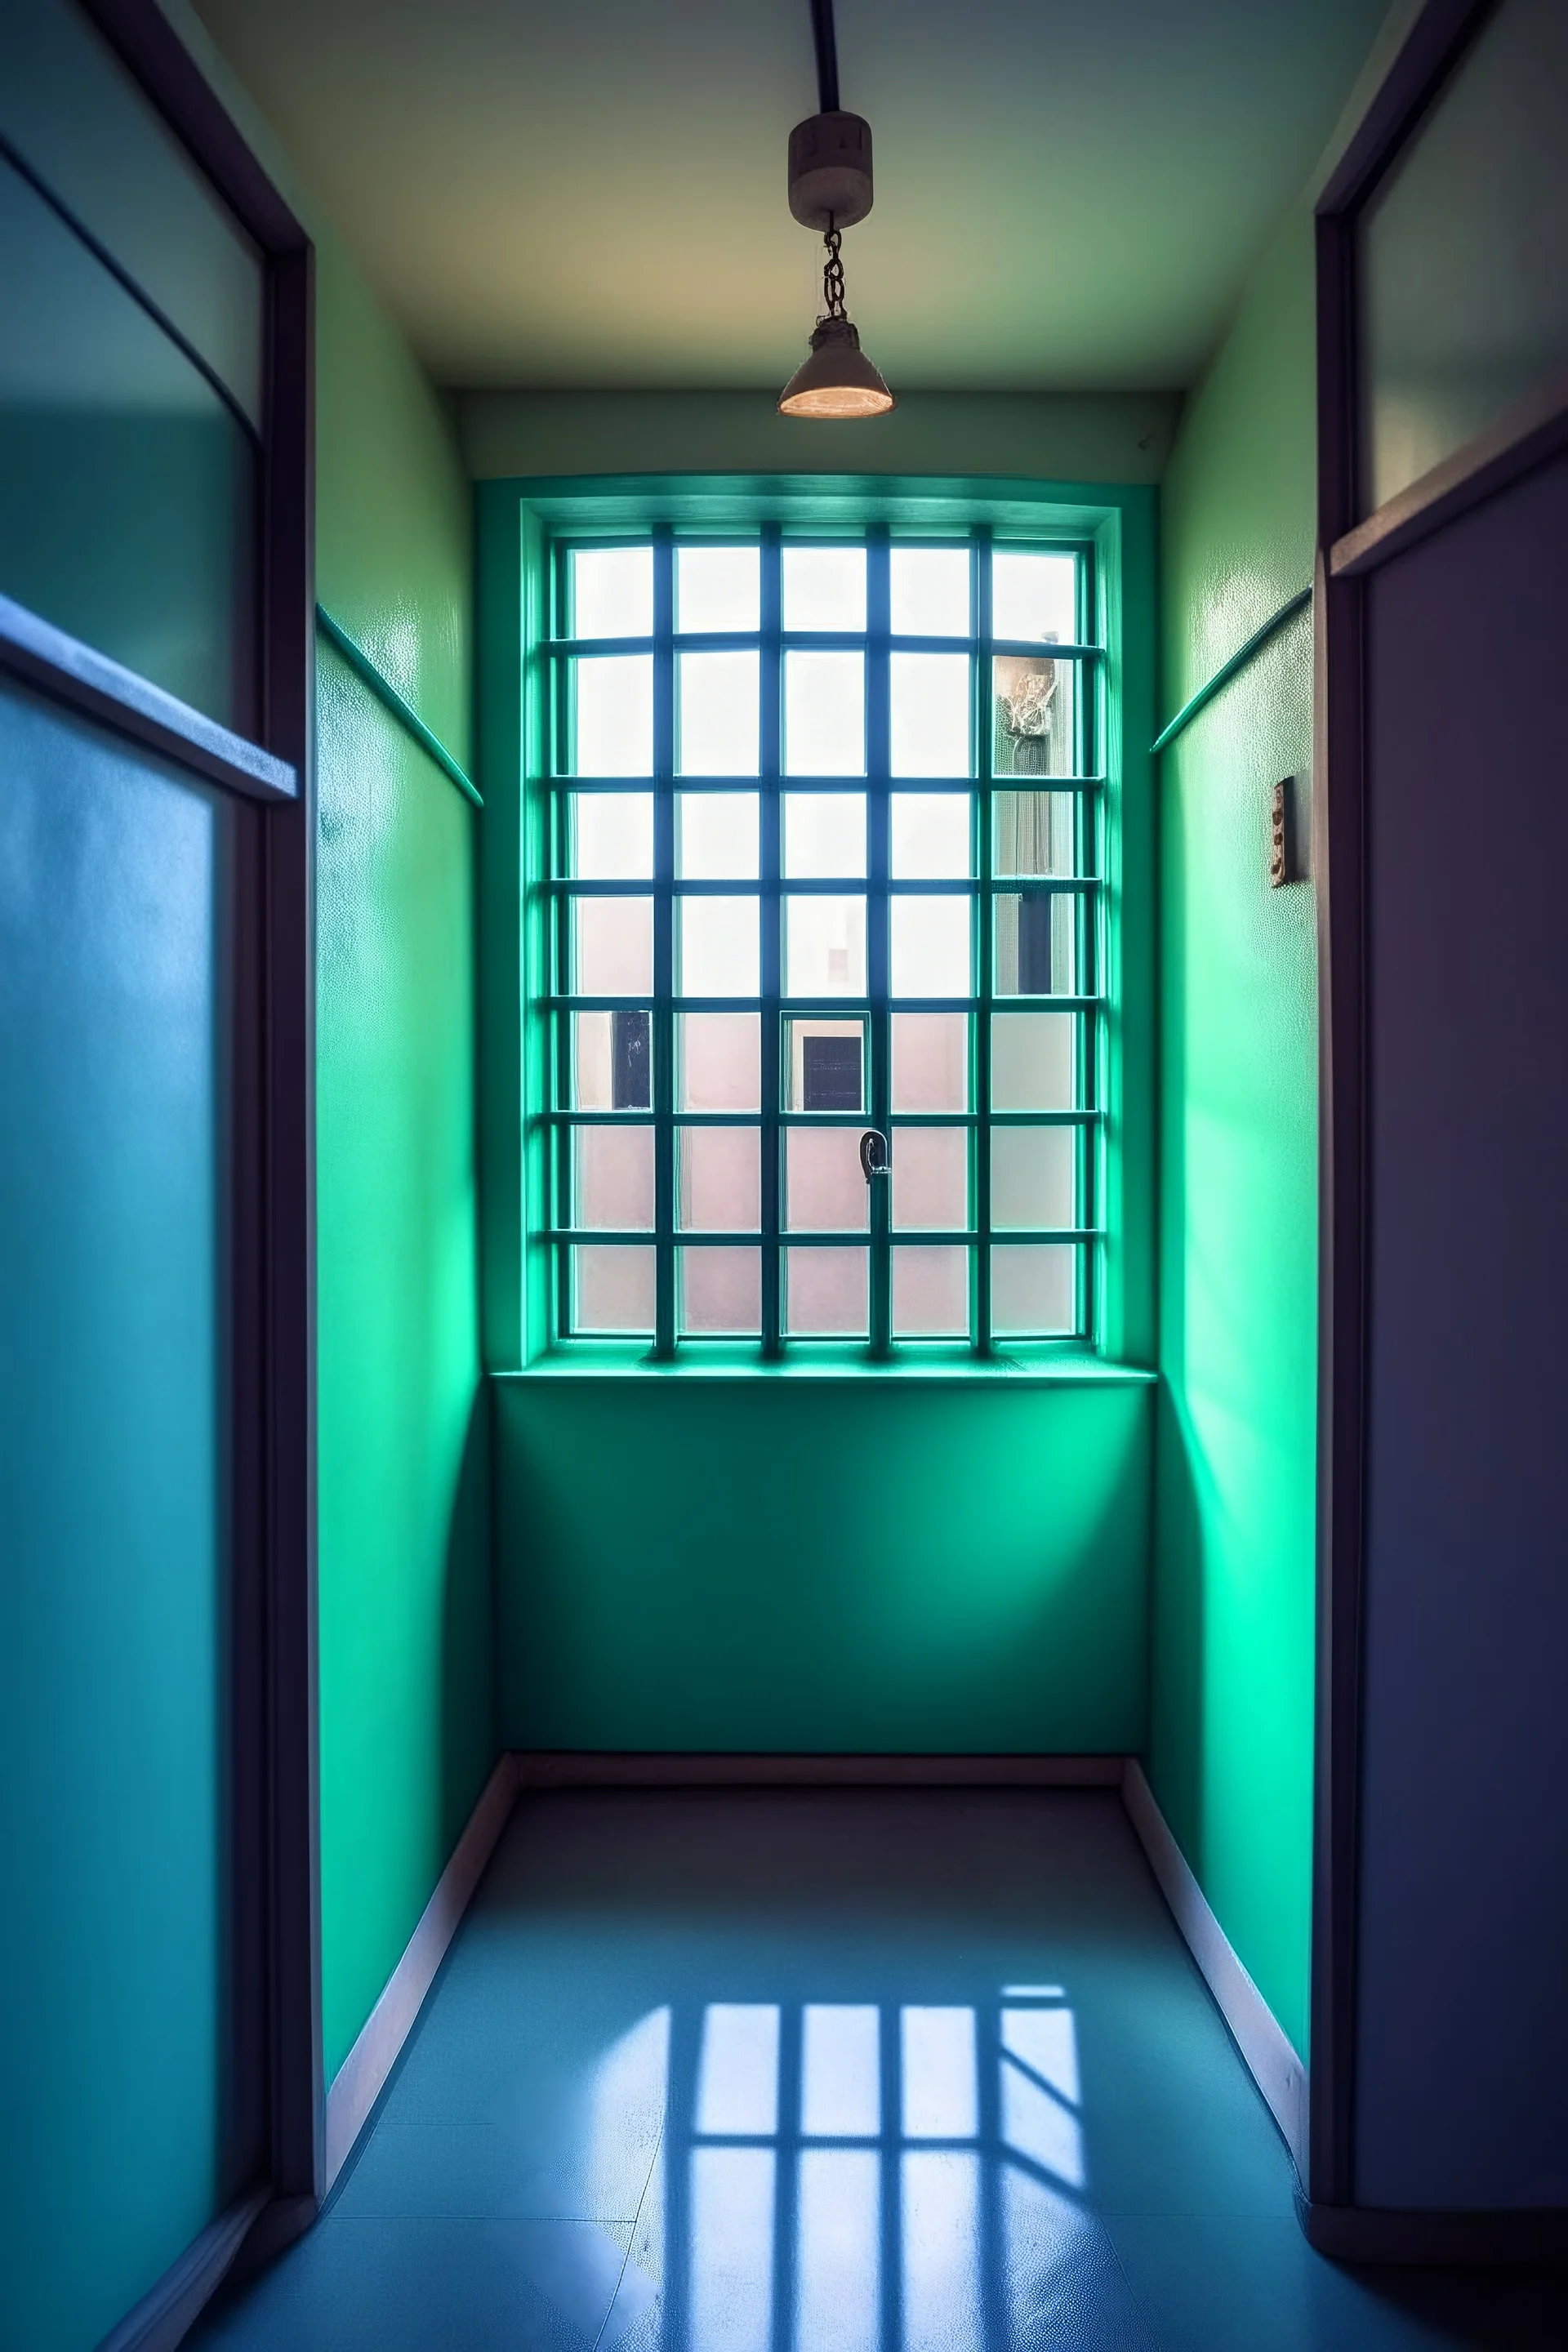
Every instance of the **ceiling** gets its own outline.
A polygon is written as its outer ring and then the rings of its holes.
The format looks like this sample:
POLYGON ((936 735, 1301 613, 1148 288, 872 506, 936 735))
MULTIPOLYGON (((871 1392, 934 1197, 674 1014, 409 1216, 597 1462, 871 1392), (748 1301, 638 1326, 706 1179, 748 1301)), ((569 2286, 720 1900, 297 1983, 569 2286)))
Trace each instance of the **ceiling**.
MULTIPOLYGON (((816 311, 821 245, 789 218, 785 196, 786 133, 816 102, 808 0, 196 0, 199 11, 439 383, 454 386, 644 388, 774 385, 797 364, 816 311)), ((1315 163, 1382 20, 1383 0, 838 0, 842 102, 871 121, 876 155, 876 211, 844 239, 849 307, 876 361, 900 389, 1177 388, 1192 382, 1217 339, 1250 262, 1315 163)))

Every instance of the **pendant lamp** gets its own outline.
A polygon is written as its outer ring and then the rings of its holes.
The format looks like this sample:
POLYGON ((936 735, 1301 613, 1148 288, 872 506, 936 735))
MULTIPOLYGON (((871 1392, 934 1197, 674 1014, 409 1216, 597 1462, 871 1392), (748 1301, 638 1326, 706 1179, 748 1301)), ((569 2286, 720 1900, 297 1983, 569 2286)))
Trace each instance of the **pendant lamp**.
POLYGON ((795 126, 788 142, 789 207, 795 220, 824 234, 826 257, 824 272, 824 308, 812 332, 808 355, 777 398, 781 415, 815 419, 857 419, 887 413, 896 403, 882 375, 860 348, 858 333, 847 314, 841 250, 842 231, 868 216, 873 202, 871 132, 863 118, 839 109, 836 42, 831 0, 811 0, 822 110, 795 126))

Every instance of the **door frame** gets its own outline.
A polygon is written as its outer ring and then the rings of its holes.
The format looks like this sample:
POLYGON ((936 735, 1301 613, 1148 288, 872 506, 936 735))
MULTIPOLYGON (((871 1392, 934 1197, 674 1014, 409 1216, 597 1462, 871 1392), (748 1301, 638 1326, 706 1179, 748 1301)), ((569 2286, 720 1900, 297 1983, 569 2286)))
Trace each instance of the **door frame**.
POLYGON ((1560 2242, 1548 2216, 1384 2214, 1355 2206, 1354 2139, 1366 1433, 1367 1207, 1364 582, 1369 573, 1568 446, 1568 377, 1551 383, 1373 513, 1363 515, 1358 490, 1357 226, 1359 216, 1500 0, 1426 0, 1321 195, 1316 208, 1318 517, 1315 572, 1313 863, 1318 896, 1320 1115, 1317 1704, 1308 2177, 1302 2220, 1314 2244, 1344 2259, 1415 2261, 1539 2252, 1560 2242))

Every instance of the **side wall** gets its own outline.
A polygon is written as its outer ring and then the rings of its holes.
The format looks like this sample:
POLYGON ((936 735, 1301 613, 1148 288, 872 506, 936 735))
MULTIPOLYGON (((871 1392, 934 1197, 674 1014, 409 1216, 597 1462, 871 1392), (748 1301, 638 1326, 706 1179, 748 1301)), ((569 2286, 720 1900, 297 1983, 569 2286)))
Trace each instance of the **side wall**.
MULTIPOLYGON (((1181 734, 1162 760, 1162 1286, 1150 1783, 1219 1921, 1299 2053, 1306 2053, 1311 1863, 1316 1313, 1316 994, 1313 897, 1310 885, 1268 887, 1270 787, 1292 777, 1298 844, 1308 843, 1311 694, 1310 619, 1303 612, 1181 734)), ((1173 713, 1279 608, 1310 581, 1314 540, 1313 285, 1311 218, 1303 205, 1282 229, 1185 420, 1163 488, 1164 712, 1173 713)))
MULTIPOLYGON (((321 1727, 323 2017, 328 2078, 337 2070, 405 1945, 493 1759, 486 1412, 479 1364, 474 1072, 475 812, 323 639, 319 657, 318 1074, 321 1727)), ((470 503, 447 416, 336 241, 323 235, 318 247, 318 593, 321 603, 463 765, 470 752, 470 503)))

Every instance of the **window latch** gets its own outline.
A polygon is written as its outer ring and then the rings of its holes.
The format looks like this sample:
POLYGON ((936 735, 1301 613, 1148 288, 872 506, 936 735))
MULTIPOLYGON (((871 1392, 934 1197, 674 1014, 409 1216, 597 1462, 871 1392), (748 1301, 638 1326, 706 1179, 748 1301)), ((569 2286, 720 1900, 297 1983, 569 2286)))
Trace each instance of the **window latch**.
POLYGON ((862 1132, 859 1142, 860 1163, 868 1184, 879 1177, 888 1177, 890 1173, 890 1157, 888 1139, 881 1131, 872 1129, 862 1132))

